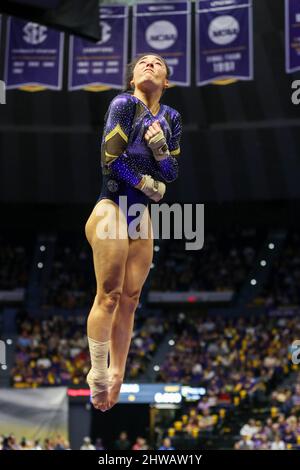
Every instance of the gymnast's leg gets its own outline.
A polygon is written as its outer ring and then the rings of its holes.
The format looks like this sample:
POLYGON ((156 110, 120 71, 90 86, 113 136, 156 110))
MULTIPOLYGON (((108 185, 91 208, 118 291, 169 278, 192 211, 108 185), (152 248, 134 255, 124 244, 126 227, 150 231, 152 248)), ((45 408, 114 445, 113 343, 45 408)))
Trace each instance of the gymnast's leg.
POLYGON ((132 336, 132 332, 134 323, 134 315, 136 310, 143 285, 149 273, 153 257, 153 233, 151 221, 148 209, 147 207, 141 222, 141 233, 146 227, 148 238, 143 239, 141 238, 133 239, 129 238, 129 248, 125 271, 125 276, 122 291, 118 305, 113 315, 110 349, 109 382, 109 406, 111 407, 117 403, 120 390, 125 374, 126 362, 132 336))
POLYGON ((93 253, 94 267, 97 285, 97 290, 93 305, 88 317, 87 328, 92 367, 87 376, 87 381, 90 386, 93 406, 105 412, 108 408, 108 356, 112 324, 113 314, 118 305, 121 296, 129 247, 126 218, 115 203, 104 198, 94 208, 86 224, 85 230, 87 239, 91 246, 93 253), (123 233, 123 238, 113 236, 105 238, 98 236, 105 231, 108 235, 115 229, 117 234, 123 233), (98 215, 101 209, 101 216, 98 215))

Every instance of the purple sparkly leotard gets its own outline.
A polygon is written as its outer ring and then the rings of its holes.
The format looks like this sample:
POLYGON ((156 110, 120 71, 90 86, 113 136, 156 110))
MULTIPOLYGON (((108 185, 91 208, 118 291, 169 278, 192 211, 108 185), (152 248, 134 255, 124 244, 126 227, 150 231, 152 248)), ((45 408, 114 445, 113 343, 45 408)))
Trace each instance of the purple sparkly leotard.
MULTIPOLYGON (((101 163, 103 179, 101 193, 97 201, 107 198, 119 204, 119 196, 127 196, 127 208, 136 203, 142 204, 146 207, 149 203, 149 198, 140 190, 134 187, 141 181, 142 175, 147 174, 160 181, 169 183, 178 177, 178 164, 177 159, 180 153, 180 140, 182 129, 180 114, 174 109, 161 103, 159 113, 154 116, 146 105, 139 99, 127 91, 118 95, 112 100, 105 116, 104 129, 101 146, 101 163), (155 120, 159 120, 169 148, 170 156, 160 162, 156 161, 144 138, 147 129, 155 120)), ((135 216, 126 215, 128 225, 135 216)))

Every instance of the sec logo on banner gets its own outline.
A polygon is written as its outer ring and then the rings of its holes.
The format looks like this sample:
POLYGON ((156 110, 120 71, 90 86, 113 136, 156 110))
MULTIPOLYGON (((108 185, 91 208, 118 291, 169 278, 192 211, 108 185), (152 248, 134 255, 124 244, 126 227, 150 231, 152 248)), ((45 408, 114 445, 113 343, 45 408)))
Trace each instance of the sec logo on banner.
POLYGON ((47 27, 39 25, 40 24, 30 22, 25 25, 23 29, 24 34, 23 37, 24 41, 29 44, 33 45, 37 45, 42 43, 46 40, 47 36, 46 31, 47 33, 47 27))

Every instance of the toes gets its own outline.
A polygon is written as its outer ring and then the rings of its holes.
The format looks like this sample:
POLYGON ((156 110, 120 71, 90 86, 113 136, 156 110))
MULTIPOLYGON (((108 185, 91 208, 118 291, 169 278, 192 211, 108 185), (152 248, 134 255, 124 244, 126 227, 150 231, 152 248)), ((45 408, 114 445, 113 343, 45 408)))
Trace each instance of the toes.
POLYGON ((106 402, 93 402, 92 400, 92 403, 95 409, 99 410, 103 412, 107 411, 109 408, 108 403, 106 402))
POLYGON ((106 407, 100 404, 97 404, 93 405, 95 409, 99 410, 103 412, 106 411, 106 407))

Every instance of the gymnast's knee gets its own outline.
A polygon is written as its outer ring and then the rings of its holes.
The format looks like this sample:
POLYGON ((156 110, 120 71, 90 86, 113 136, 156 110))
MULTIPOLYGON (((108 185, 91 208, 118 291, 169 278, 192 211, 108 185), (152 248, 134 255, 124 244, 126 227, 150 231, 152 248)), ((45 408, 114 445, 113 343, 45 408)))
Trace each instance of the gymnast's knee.
POLYGON ((122 304, 122 306, 127 307, 130 311, 134 311, 138 305, 140 297, 141 291, 135 292, 129 292, 123 291, 120 300, 120 304, 122 304))
POLYGON ((106 312, 106 313, 111 314, 114 312, 118 305, 121 297, 121 289, 120 291, 116 291, 108 292, 97 293, 95 299, 95 306, 101 307, 100 308, 106 312))

